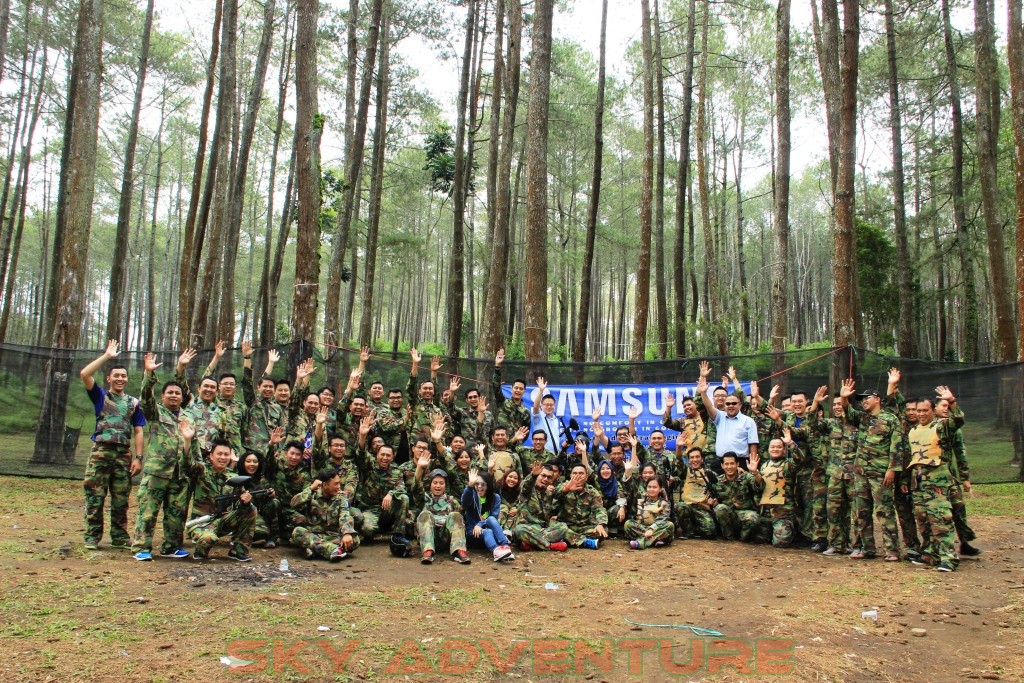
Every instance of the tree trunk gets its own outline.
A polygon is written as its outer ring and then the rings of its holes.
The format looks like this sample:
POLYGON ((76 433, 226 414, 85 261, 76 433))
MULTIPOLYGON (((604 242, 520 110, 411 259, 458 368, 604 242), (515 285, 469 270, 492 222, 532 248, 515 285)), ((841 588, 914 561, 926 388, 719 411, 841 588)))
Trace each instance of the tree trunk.
POLYGON ((362 78, 351 144, 347 150, 345 181, 341 207, 338 213, 337 228, 332 240, 332 250, 328 274, 324 334, 326 344, 341 344, 340 314, 341 294, 341 274, 344 263, 345 252, 353 219, 356 194, 359 188, 358 181, 362 166, 370 98, 380 30, 383 0, 374 0, 372 9, 363 64, 362 78))
MULTIPOLYGON (((147 274, 147 312, 145 323, 144 348, 149 349, 153 348, 155 322, 157 315, 155 283, 155 246, 157 231, 157 221, 163 157, 163 149, 162 138, 165 122, 165 113, 168 94, 166 84, 162 91, 160 119, 156 141, 157 149, 156 167, 149 247, 147 274)), ((161 297, 162 304, 166 306, 166 301, 161 297)))
POLYGON ((134 166, 139 128, 139 120, 147 72, 154 12, 154 0, 148 0, 139 56, 133 104, 126 142, 125 159, 122 173, 114 249, 110 275, 110 294, 108 302, 106 338, 111 339, 121 339, 120 319, 125 297, 125 262, 127 258, 129 229, 131 218, 131 209, 134 184, 134 166))
POLYGON ((257 55, 253 70, 252 81, 241 129, 237 160, 231 182, 229 219, 226 228, 221 291, 221 304, 218 338, 232 340, 235 323, 234 300, 235 264, 240 234, 249 159, 259 111, 261 105, 274 28, 275 0, 265 0, 262 31, 257 55))
MULTIPOLYGON (((484 244, 493 245, 494 235, 497 213, 496 209, 498 160, 500 153, 502 95, 505 87, 504 34, 505 4, 504 0, 495 0, 495 27, 491 93, 491 109, 490 113, 486 187, 488 202, 486 236, 484 244)), ((484 281, 486 291, 489 278, 489 267, 484 281)), ((488 260, 484 267, 490 266, 488 260)))
POLYGON ((52 462, 61 460, 67 408, 68 382, 73 375, 71 350, 77 346, 85 310, 85 285, 94 191, 102 67, 103 27, 103 0, 79 0, 78 23, 70 81, 66 138, 68 145, 62 177, 67 179, 62 199, 67 203, 64 212, 63 238, 55 269, 61 278, 53 280, 55 308, 54 325, 50 341, 52 349, 46 368, 33 457, 33 462, 52 462))
POLYGON ((856 150, 857 104, 856 100, 859 59, 859 4, 854 2, 845 2, 843 6, 843 46, 840 78, 841 84, 840 110, 839 161, 836 189, 833 270, 833 343, 837 346, 853 345, 857 339, 855 320, 858 312, 855 306, 855 293, 856 285, 854 205, 856 150))
POLYGON ((994 360, 1008 362, 1017 357, 1017 340, 1011 296, 1011 286, 1007 270, 1003 229, 998 210, 999 192, 997 177, 998 145, 1000 106, 1000 90, 996 56, 992 0, 975 0, 976 106, 977 151, 982 210, 987 238, 995 313, 996 338, 993 351, 994 360))
POLYGON ((658 344, 657 357, 663 360, 668 356, 668 290, 665 273, 664 228, 665 180, 665 163, 666 149, 665 118, 664 67, 661 37, 661 26, 659 1, 655 0, 653 30, 657 117, 657 142, 656 173, 654 189, 655 194, 654 227, 655 288, 658 344))
POLYGON ((902 116, 900 107, 893 0, 885 0, 885 17, 890 107, 890 123, 893 153, 893 178, 894 230, 896 239, 899 298, 899 316, 897 342, 899 355, 909 358, 916 357, 913 328, 912 291, 912 265, 910 259, 906 220, 904 180, 905 176, 902 145, 902 116))
POLYGON ((295 167, 298 139, 293 136, 292 151, 290 157, 288 175, 280 224, 278 242, 275 248, 273 264, 268 285, 269 308, 268 325, 272 340, 276 339, 278 292, 283 269, 284 259, 292 220, 295 213, 294 198, 295 167))
POLYGON ((1008 0, 1008 25, 1007 42, 1012 110, 1012 123, 1015 145, 1015 181, 1016 275, 1018 361, 1024 362, 1024 31, 1021 0, 1008 0))
POLYGON ((963 123, 957 64, 955 55, 949 5, 949 0, 942 0, 941 8, 943 21, 944 48, 951 103, 952 170, 951 186, 953 209, 953 221, 958 243, 958 252, 961 268, 961 280, 964 284, 962 360, 976 363, 978 356, 979 315, 970 239, 966 215, 963 178, 964 152, 963 123))
MULTIPOLYGON (((640 241, 636 275, 636 297, 631 356, 632 361, 643 361, 645 357, 649 314, 653 195, 654 154, 654 62, 650 6, 649 0, 641 0, 641 20, 643 63, 643 150, 640 207, 640 241)), ((633 365, 633 377, 635 382, 641 382, 642 365, 633 365)))
POLYGON ((685 245, 687 204, 686 200, 689 184, 690 134, 692 107, 696 1, 690 0, 688 6, 686 33, 685 60, 680 125, 680 147, 677 172, 675 211, 675 225, 676 231, 673 254, 673 275, 675 330, 675 355, 680 358, 686 356, 686 335, 687 315, 686 306, 687 292, 684 264, 685 245))
POLYGON ((373 346, 373 313, 374 291, 376 284, 376 262, 383 182, 384 164, 387 140, 387 118, 390 83, 390 49, 388 32, 390 21, 386 16, 382 21, 380 61, 377 80, 376 113, 371 170, 370 201, 365 260, 362 305, 359 335, 360 346, 373 346))
POLYGON ((6 61, 6 54, 9 36, 10 14, 10 0, 0 0, 0 81, 2 81, 4 73, 6 61))
POLYGON ((191 345, 191 324, 196 295, 196 279, 194 273, 193 262, 198 263, 201 253, 195 248, 197 219, 200 203, 202 182, 211 107, 219 52, 223 5, 223 0, 218 0, 216 5, 212 33, 210 57, 207 67, 207 77, 200 120, 196 158, 193 173, 189 207, 185 223, 179 280, 179 302, 177 344, 178 348, 185 348, 191 345))
POLYGON ((292 352, 290 365, 312 355, 319 287, 319 251, 320 237, 319 216, 321 204, 319 150, 322 122, 318 109, 317 50, 317 28, 319 12, 319 0, 298 0, 296 4, 297 21, 295 40, 296 75, 296 182, 298 190, 298 214, 292 327, 293 339, 298 345, 292 352))
POLYGON ((547 161, 553 6, 555 0, 535 0, 534 7, 532 43, 533 50, 530 60, 530 96, 527 119, 526 144, 526 251, 531 257, 531 275, 526 281, 524 301, 524 323, 525 355, 527 361, 546 362, 548 357, 547 276, 548 265, 547 242, 547 161))
POLYGON ((775 98, 776 114, 776 158, 774 174, 775 224, 775 265, 772 270, 771 291, 772 313, 771 349, 773 353, 772 373, 780 372, 785 367, 785 353, 788 336, 789 310, 788 302, 789 217, 791 136, 790 89, 790 0, 780 0, 777 11, 776 32, 775 98))
POLYGON ((573 362, 582 363, 586 361, 587 341, 591 307, 591 292, 593 284, 593 268, 598 214, 600 209, 600 196, 603 165, 603 150, 604 146, 603 129, 606 74, 606 55, 608 0, 602 0, 602 10, 597 87, 597 96, 595 108, 593 168, 582 271, 580 282, 580 293, 576 332, 572 358, 573 362))

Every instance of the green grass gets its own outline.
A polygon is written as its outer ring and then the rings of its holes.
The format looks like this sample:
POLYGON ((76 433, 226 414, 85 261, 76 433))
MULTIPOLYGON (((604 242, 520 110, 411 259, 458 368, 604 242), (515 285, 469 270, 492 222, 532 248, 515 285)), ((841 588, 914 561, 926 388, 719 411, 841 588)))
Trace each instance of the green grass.
POLYGON ((1024 509, 1024 483, 1011 483, 1007 484, 998 484, 978 485, 974 487, 974 496, 966 495, 966 500, 969 514, 973 515, 977 514, 1006 517, 1019 517, 1024 509))

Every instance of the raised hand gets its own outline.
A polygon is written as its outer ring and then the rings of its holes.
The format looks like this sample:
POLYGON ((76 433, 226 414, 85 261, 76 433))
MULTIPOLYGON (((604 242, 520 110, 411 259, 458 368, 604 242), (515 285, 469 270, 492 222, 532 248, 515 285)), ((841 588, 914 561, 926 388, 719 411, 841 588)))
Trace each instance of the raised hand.
POLYGON ((702 374, 698 379, 697 385, 696 389, 699 394, 706 394, 709 386, 705 376, 702 374))
POLYGON ((438 356, 432 356, 430 363, 430 369, 431 373, 435 373, 442 367, 441 358, 438 356))
POLYGON ((728 369, 727 374, 729 378, 732 382, 737 382, 737 375, 735 367, 730 365, 728 369))
POLYGON ((370 414, 365 416, 364 416, 360 422, 359 431, 360 435, 368 435, 373 430, 375 423, 374 415, 370 414))
POLYGON ((766 406, 764 411, 767 416, 774 421, 778 421, 781 417, 781 413, 775 406, 770 403, 769 402, 766 406))
POLYGON ((791 429, 787 426, 782 427, 782 439, 787 448, 792 446, 793 442, 791 429))
POLYGON ((596 423, 599 421, 603 414, 603 409, 599 406, 594 409, 592 413, 592 420, 596 423))
POLYGON ((188 348, 182 352, 177 361, 179 365, 185 366, 195 358, 197 354, 196 348, 188 348))
POLYGON ((704 378, 706 379, 711 373, 712 369, 710 364, 706 361, 702 361, 699 365, 700 377, 704 378))
POLYGON ((185 440, 190 442, 195 437, 195 428, 186 417, 179 420, 179 430, 182 436, 185 440))
POLYGON ((476 444, 475 449, 478 454, 478 459, 483 459, 486 451, 486 445, 482 444, 476 444))
POLYGON ((276 349, 272 348, 268 350, 268 361, 271 363, 276 363, 280 361, 280 353, 276 349))
POLYGON ((640 406, 633 405, 628 409, 627 416, 631 419, 636 419, 642 412, 640 406))
POLYGON ((412 362, 418 364, 422 359, 422 355, 417 349, 413 348, 410 351, 410 355, 412 362))
POLYGON ((842 381, 842 385, 840 389, 840 396, 844 398, 848 399, 856 393, 855 388, 855 380, 851 379, 846 379, 842 381))
POLYGON ((727 388, 729 383, 729 378, 727 375, 723 375, 722 378, 721 385, 723 388, 727 388))
POLYGON ((828 385, 822 385, 816 392, 814 397, 814 401, 818 402, 819 404, 824 402, 828 396, 828 385))
POLYGON ((144 357, 144 368, 146 372, 153 372, 163 364, 156 362, 156 355, 152 353, 147 353, 144 357))
POLYGON ((360 362, 363 363, 367 362, 370 358, 370 349, 367 345, 360 348, 360 362))
MULTIPOLYGON (((634 468, 635 464, 635 458, 628 458, 623 460, 623 465, 626 473, 630 472, 634 468)), ((634 447, 635 449, 635 442, 634 447)))
POLYGON ((751 398, 759 398, 760 396, 758 384, 755 380, 750 383, 750 390, 751 388, 750 394, 751 398))
POLYGON ((949 387, 944 385, 940 385, 935 388, 936 396, 941 400, 945 400, 950 401, 954 400, 954 396, 952 392, 949 387))
POLYGON ((537 460, 531 467, 531 475, 534 477, 538 477, 543 469, 543 463, 537 460))
POLYGON ((281 426, 277 426, 269 432, 269 444, 274 445, 281 443, 284 439, 285 435, 285 429, 281 426))
POLYGON ((495 358, 495 367, 501 367, 502 364, 505 358, 505 352, 504 348, 500 348, 497 352, 495 358))
POLYGON ((121 350, 121 344, 116 340, 112 339, 108 341, 104 356, 105 355, 109 358, 114 358, 118 356, 121 350))
POLYGON ((543 397, 548 386, 546 380, 543 376, 538 375, 536 378, 536 384, 539 390, 540 397, 543 397))
POLYGON ((215 345, 214 350, 214 354, 215 358, 221 358, 226 352, 226 344, 224 340, 219 340, 215 345))
POLYGON ((448 389, 451 393, 453 397, 457 394, 457 392, 461 385, 457 377, 452 377, 450 380, 448 389))
POLYGON ((529 431, 527 427, 521 427, 517 429, 511 441, 514 442, 523 442, 528 435, 529 431))
POLYGON ((316 369, 312 358, 309 358, 297 367, 296 374, 297 381, 302 381, 307 379, 316 369))
POLYGON ((901 378, 901 371, 897 368, 893 367, 888 370, 888 383, 891 385, 896 385, 900 382, 901 378))
POLYGON ((639 442, 638 437, 634 434, 629 434, 628 439, 631 445, 631 448, 635 454, 638 448, 639 442))
POLYGON ((440 442, 443 438, 445 430, 445 424, 443 416, 438 415, 433 422, 433 428, 430 433, 431 437, 434 442, 440 442))
POLYGON ((665 401, 666 413, 671 413, 672 409, 675 405, 676 402, 673 394, 671 393, 666 395, 665 401))
POLYGON ((485 397, 483 394, 481 394, 478 402, 477 409, 478 414, 483 414, 487 411, 489 406, 485 397))
POLYGON ((417 467, 420 467, 426 469, 430 464, 431 458, 430 457, 429 452, 419 457, 416 463, 417 467))
POLYGON ((769 397, 769 401, 773 403, 779 394, 781 390, 781 385, 774 385, 770 391, 769 397))
POLYGON ((747 466, 750 473, 754 474, 758 473, 760 460, 758 453, 752 453, 749 458, 748 464, 747 466))
POLYGON ((318 411, 315 418, 317 425, 325 425, 328 419, 329 406, 321 406, 318 411))

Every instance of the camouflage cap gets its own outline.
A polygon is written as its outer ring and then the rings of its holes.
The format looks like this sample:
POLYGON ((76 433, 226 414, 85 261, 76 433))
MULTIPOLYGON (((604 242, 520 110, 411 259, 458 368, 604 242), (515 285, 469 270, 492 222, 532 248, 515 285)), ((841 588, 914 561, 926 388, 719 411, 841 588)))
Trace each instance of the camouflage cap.
POLYGON ((446 472, 439 468, 430 472, 427 478, 428 482, 439 476, 447 480, 448 476, 446 472))

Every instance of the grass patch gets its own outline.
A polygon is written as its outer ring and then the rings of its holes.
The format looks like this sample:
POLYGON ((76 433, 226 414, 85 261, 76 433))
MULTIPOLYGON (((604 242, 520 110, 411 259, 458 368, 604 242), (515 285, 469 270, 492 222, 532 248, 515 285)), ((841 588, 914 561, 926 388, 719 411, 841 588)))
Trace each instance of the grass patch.
POLYGON ((1024 509, 1024 483, 1011 483, 1009 484, 996 484, 978 485, 974 487, 974 496, 966 495, 965 498, 969 514, 975 514, 1005 517, 1019 517, 1024 509))

